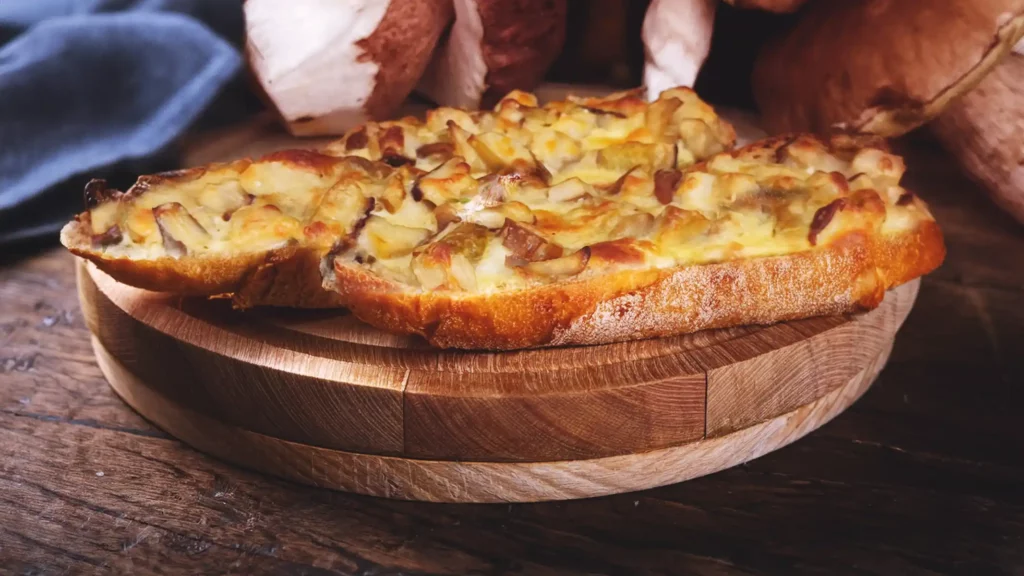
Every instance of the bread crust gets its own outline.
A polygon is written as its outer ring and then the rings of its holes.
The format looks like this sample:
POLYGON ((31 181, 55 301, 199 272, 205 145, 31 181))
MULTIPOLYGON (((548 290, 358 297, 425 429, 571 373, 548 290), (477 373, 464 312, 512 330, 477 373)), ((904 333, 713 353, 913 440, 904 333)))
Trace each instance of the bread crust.
POLYGON ((339 293, 341 302, 363 321, 388 331, 420 335, 436 347, 497 350, 569 345, 589 345, 673 335, 734 325, 767 324, 825 314, 837 314, 873 309, 882 301, 885 291, 938 268, 946 254, 943 238, 936 222, 926 221, 910 232, 889 237, 853 232, 818 248, 794 254, 661 269, 626 270, 516 291, 485 294, 406 291, 403 287, 337 261, 325 280, 325 287, 339 293))
POLYGON ((78 222, 71 222, 62 230, 61 241, 74 254, 92 262, 101 270, 123 283, 147 290, 180 294, 184 296, 231 296, 236 307, 247 308, 258 305, 309 308, 335 308, 340 306, 338 295, 322 289, 322 278, 320 270, 323 253, 306 248, 287 247, 265 253, 259 252, 226 256, 211 256, 180 259, 165 257, 146 260, 134 260, 124 257, 114 257, 89 249, 89 238, 78 222))
MULTIPOLYGON (((382 278, 348 258, 331 258, 327 250, 293 243, 264 253, 133 260, 95 250, 88 212, 69 224, 61 234, 64 245, 121 281, 147 289, 190 295, 232 295, 237 306, 348 307, 365 322, 395 332, 420 335, 439 348, 512 349, 559 345, 595 344, 678 334, 723 326, 770 323, 816 315, 848 312, 876 307, 886 290, 928 272, 940 265, 945 253, 941 232, 925 211, 916 225, 887 235, 857 227, 814 248, 784 255, 669 268, 643 268, 646 261, 608 253, 611 243, 599 243, 589 249, 599 259, 616 263, 612 267, 591 265, 571 280, 491 294, 443 290, 425 291, 382 278)), ((722 155, 774 161, 811 152, 815 143, 837 157, 849 157, 863 146, 884 149, 876 137, 834 137, 826 141, 780 135, 722 155)), ((147 177, 124 195, 129 197, 157 185, 190 181, 203 175, 202 169, 147 177)), ((122 193, 91 185, 86 192, 94 201, 115 201, 122 193)), ((328 160, 324 156, 287 152, 289 162, 315 165, 328 160)), ((890 157, 877 161, 893 173, 901 171, 890 157)), ((603 104, 615 107, 634 104, 626 98, 603 104)), ((709 168, 707 160, 693 169, 709 168)), ((810 233, 817 236, 812 221, 810 233)))
MULTIPOLYGON (((197 255, 181 259, 168 256, 150 259, 134 259, 109 254, 94 248, 88 212, 84 212, 63 227, 60 236, 61 243, 72 253, 92 262, 100 269, 120 282, 151 291, 175 293, 185 296, 231 296, 238 307, 250 307, 256 305, 320 308, 338 306, 337 297, 323 290, 320 263, 327 251, 306 246, 289 245, 274 250, 235 254, 197 255)), ((143 176, 126 192, 109 189, 103 181, 95 181, 86 188, 87 204, 127 199, 144 193, 153 187, 188 183, 210 172, 224 169, 240 172, 252 162, 246 159, 232 162, 184 169, 143 176)), ((273 153, 264 158, 284 159, 292 163, 312 165, 337 160, 329 157, 298 150, 273 153)))

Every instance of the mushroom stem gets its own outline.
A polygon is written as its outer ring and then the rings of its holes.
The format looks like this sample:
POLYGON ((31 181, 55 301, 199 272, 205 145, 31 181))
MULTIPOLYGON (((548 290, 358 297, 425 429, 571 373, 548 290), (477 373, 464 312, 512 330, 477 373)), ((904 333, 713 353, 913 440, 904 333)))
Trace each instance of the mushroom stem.
POLYGON ((692 87, 699 71, 710 51, 712 31, 717 0, 653 0, 649 6, 644 20, 642 32, 645 49, 644 85, 648 100, 654 100, 664 91, 670 88, 680 86, 692 87))
POLYGON ((564 42, 567 6, 565 0, 454 0, 456 20, 445 43, 440 46, 418 85, 418 90, 440 105, 465 108, 488 107, 514 89, 533 90, 558 55, 564 42))

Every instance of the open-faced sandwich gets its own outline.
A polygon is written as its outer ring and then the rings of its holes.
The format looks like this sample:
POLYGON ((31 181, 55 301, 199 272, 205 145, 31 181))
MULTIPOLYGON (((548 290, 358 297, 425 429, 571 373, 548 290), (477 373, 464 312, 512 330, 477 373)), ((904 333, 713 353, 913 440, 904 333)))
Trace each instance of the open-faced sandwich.
POLYGON ((256 159, 143 178, 124 194, 94 181, 86 192, 89 208, 62 231, 64 244, 119 280, 142 288, 196 295, 231 295, 238 306, 344 306, 363 321, 390 331, 418 334, 440 347, 507 349, 551 345, 592 344, 870 309, 878 305, 886 290, 933 270, 945 256, 942 235, 922 200, 899 185, 904 166, 878 139, 838 136, 824 139, 803 135, 778 137, 733 151, 734 131, 689 89, 672 89, 648 105, 633 92, 539 105, 529 94, 511 93, 489 113, 443 108, 429 112, 423 122, 410 118, 361 126, 321 152, 287 151, 256 159))
POLYGON ((442 108, 430 111, 423 121, 411 118, 360 126, 322 151, 288 150, 260 158, 142 177, 128 192, 110 190, 102 180, 90 183, 85 193, 88 210, 63 230, 63 242, 74 252, 91 260, 120 281, 147 289, 194 295, 233 295, 237 304, 318 307, 340 305, 337 295, 323 290, 319 263, 330 249, 345 244, 354 231, 369 223, 372 232, 382 218, 398 227, 391 242, 403 243, 402 232, 421 236, 440 232, 434 211, 450 197, 454 202, 478 192, 477 178, 510 170, 553 184, 573 177, 592 183, 613 182, 634 166, 657 168, 685 167, 731 147, 736 137, 732 129, 689 89, 678 89, 649 104, 633 93, 555 102, 539 107, 533 95, 513 91, 490 112, 442 108))

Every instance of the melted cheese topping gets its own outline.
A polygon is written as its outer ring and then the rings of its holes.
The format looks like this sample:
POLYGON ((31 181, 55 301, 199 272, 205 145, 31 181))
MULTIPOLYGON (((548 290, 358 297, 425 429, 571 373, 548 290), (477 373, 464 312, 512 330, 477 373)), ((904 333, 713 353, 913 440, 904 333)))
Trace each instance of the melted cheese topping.
MULTIPOLYGON (((681 167, 734 145, 735 132, 688 88, 667 91, 658 101, 647 105, 636 93, 616 93, 603 98, 572 98, 540 107, 533 95, 512 91, 491 111, 468 111, 443 107, 428 112, 424 121, 411 118, 359 126, 320 153, 289 150, 260 159, 142 178, 128 193, 112 193, 87 213, 95 251, 142 260, 198 253, 229 254, 269 249, 298 241, 322 251, 349 240, 346 235, 371 216, 393 226, 439 232, 432 207, 473 197, 487 174, 508 171, 548 184, 576 178, 595 183, 612 183, 632 166, 681 167), (684 150, 683 141, 700 142, 702 150, 684 150), (410 195, 428 200, 431 205, 405 201, 410 195)), ((504 220, 503 211, 483 211, 471 217, 466 212, 479 210, 470 203, 459 212, 487 224, 504 220)))
POLYGON ((414 244, 410 240, 400 262, 364 246, 337 255, 337 265, 362 267, 388 278, 398 278, 394 269, 408 265, 421 272, 400 282, 412 289, 484 293, 512 289, 629 268, 663 268, 793 253, 825 245, 848 233, 901 234, 932 218, 923 202, 897 185, 903 170, 902 160, 878 148, 856 148, 856 142, 822 142, 806 135, 718 155, 684 171, 676 168, 632 168, 609 185, 574 177, 546 183, 510 175, 478 179, 475 193, 472 185, 434 209, 441 230, 429 240, 414 244))
POLYGON ((735 141, 735 131, 689 88, 676 88, 665 92, 649 105, 635 92, 616 93, 602 98, 572 98, 540 107, 532 95, 517 91, 509 94, 491 111, 468 112, 451 108, 439 108, 428 112, 423 122, 411 117, 389 122, 371 123, 358 127, 324 149, 326 153, 334 155, 354 155, 393 164, 411 164, 428 172, 455 155, 469 163, 474 178, 501 169, 517 159, 538 164, 550 173, 589 179, 614 181, 623 171, 636 165, 658 163, 682 168, 732 147, 735 141))
POLYGON ((335 265, 361 268, 410 290, 486 293, 586 277, 629 268, 663 268, 800 252, 828 244, 849 233, 898 234, 932 219, 925 204, 899 186, 903 161, 864 140, 840 137, 826 143, 809 136, 770 140, 721 154, 704 107, 670 95, 637 112, 628 97, 557 103, 539 109, 526 94, 512 94, 490 114, 439 108, 420 125, 410 120, 370 125, 338 142, 352 154, 344 157, 297 151, 172 175, 144 178, 126 194, 109 197, 86 214, 97 251, 135 259, 245 253, 295 244, 335 257, 335 265), (686 118, 664 124, 686 110, 686 118))

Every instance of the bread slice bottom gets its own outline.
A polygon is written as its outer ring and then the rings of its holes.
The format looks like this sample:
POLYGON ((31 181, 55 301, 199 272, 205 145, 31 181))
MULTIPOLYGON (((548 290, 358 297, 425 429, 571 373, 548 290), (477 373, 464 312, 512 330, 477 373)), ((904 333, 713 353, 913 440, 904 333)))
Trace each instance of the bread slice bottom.
POLYGON ((750 324, 762 325, 821 315, 867 311, 880 305, 886 291, 938 268, 946 254, 942 234, 935 221, 926 221, 911 230, 887 236, 854 231, 815 249, 791 254, 662 269, 629 269, 571 281, 513 291, 484 294, 411 290, 342 261, 324 261, 324 286, 339 295, 339 302, 368 324, 394 332, 420 335, 436 347, 502 350, 548 346, 589 345, 682 334, 708 329, 750 324))

